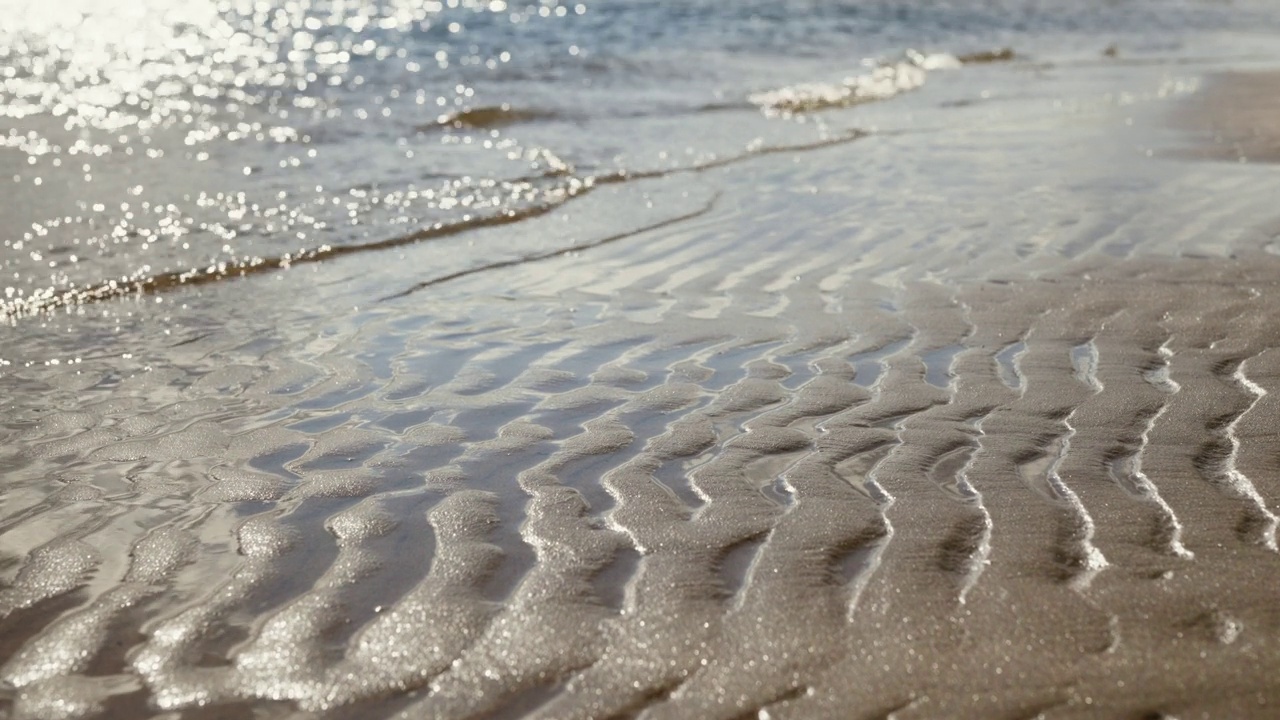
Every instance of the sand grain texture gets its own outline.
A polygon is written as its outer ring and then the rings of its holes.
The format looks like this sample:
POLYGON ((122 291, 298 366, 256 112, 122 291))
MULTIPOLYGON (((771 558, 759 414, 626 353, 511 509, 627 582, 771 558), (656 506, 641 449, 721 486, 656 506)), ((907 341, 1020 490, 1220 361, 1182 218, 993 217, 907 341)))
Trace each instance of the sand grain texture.
MULTIPOLYGON (((27 462, 76 467, 76 488, 23 507, 20 487, 5 494, 7 547, 29 543, 3 596, 9 652, 2 668, 14 717, 121 715, 143 699, 172 711, 283 700, 314 716, 402 713, 404 717, 791 717, 905 717, 1090 716, 1093 706, 1123 712, 1251 713, 1280 698, 1266 672, 1278 657, 1275 420, 1280 368, 1266 321, 1280 307, 1280 260, 1262 251, 1234 259, 1131 260, 1017 282, 915 282, 892 292, 891 303, 831 314, 734 317, 750 295, 705 321, 678 310, 662 330, 617 319, 603 341, 595 318, 500 324, 484 332, 505 342, 433 340, 433 329, 377 331, 399 339, 383 370, 323 358, 309 387, 285 399, 252 388, 289 369, 264 356, 239 402, 265 415, 273 407, 315 406, 332 430, 242 426, 234 416, 183 421, 211 384, 188 383, 177 401, 129 409, 137 429, 100 430, 112 408, 44 417, 25 433, 27 462), (465 371, 388 405, 423 354, 469 356, 465 371), (144 529, 127 558, 104 555, 102 537, 125 522, 144 529), (246 515, 236 509, 266 501, 275 509, 246 515)), ((795 306, 814 303, 810 285, 795 284, 777 293, 795 306)))

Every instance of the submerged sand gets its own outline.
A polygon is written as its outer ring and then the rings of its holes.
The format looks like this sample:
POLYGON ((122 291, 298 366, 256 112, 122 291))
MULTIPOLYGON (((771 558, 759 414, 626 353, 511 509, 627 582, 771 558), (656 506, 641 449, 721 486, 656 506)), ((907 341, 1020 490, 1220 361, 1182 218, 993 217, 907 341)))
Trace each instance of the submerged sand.
MULTIPOLYGON (((1280 313, 1280 262, 1266 216, 1238 222, 1224 239, 1225 218, 1266 204, 1259 175, 1226 175, 1205 163, 1143 215, 1144 190, 1069 224, 1039 189, 999 196, 1006 223, 912 187, 897 198, 892 180, 875 192, 891 211, 942 207, 906 229, 837 215, 826 225, 819 198, 807 229, 768 214, 798 200, 753 198, 743 190, 782 174, 795 197, 858 172, 840 158, 904 157, 873 147, 805 167, 780 154, 754 169, 727 168, 723 197, 691 181, 658 205, 686 223, 649 232, 640 247, 597 246, 600 254, 549 253, 406 291, 331 262, 334 307, 248 332, 211 322, 150 351, 145 368, 95 361, 11 372, 6 388, 34 398, 4 425, 0 621, 4 710, 11 717, 288 717, 783 718, 1270 717, 1280 705, 1280 560, 1276 538, 1280 493, 1280 359, 1273 322, 1280 313)), ((1209 89, 1210 107, 1246 107, 1254 93, 1209 89)), ((954 142, 1019 144, 1000 128, 954 142)))

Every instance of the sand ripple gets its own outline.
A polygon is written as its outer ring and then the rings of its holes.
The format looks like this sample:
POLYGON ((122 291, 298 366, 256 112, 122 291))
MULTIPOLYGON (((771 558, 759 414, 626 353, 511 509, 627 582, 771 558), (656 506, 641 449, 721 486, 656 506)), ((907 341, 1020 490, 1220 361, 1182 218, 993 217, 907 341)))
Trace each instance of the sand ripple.
POLYGON ((622 317, 584 304, 576 315, 500 315, 418 327, 391 314, 358 331, 378 343, 326 343, 302 366, 267 350, 208 375, 139 377, 134 403, 106 400, 32 421, 22 438, 30 468, 74 468, 57 495, 43 495, 34 479, 8 488, 3 519, 13 578, 1 595, 8 659, 1 669, 17 717, 74 717, 153 706, 176 710, 278 700, 319 715, 605 717, 737 717, 749 712, 839 717, 845 702, 927 716, 940 707, 978 718, 995 708, 1149 707, 1114 681, 1149 683, 1161 701, 1183 706, 1242 671, 1232 652, 1274 657, 1275 615, 1264 578, 1277 574, 1273 425, 1280 366, 1265 329, 1278 262, 1262 250, 1244 259, 1129 260, 1013 282, 910 282, 890 291, 848 292, 834 314, 814 283, 767 283, 770 267, 718 281, 735 300, 700 320, 701 294, 631 296, 622 317), (960 688, 985 666, 978 695, 960 688), (120 537, 135 537, 127 556, 114 550, 120 537), (1156 648, 1170 670, 1150 666, 1156 648))

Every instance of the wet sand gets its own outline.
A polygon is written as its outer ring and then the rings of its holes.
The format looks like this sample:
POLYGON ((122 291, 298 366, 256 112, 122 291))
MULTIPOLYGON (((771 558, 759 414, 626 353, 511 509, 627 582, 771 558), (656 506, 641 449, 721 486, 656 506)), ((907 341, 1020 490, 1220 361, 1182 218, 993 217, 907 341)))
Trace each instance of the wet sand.
MULTIPOLYGON (((549 215, 516 226, 537 238, 565 225, 598 232, 575 250, 548 249, 426 283, 338 258, 279 275, 170 291, 165 301, 228 310, 124 357, 16 368, 3 378, 13 403, 0 456, 7 471, 0 518, 3 712, 15 717, 290 717, 782 718, 1270 717, 1280 703, 1280 556, 1275 549, 1280 493, 1280 350, 1274 346, 1280 276, 1265 176, 1258 171, 1155 158, 1116 192, 1093 176, 1102 199, 1078 209, 1043 188, 1065 177, 1064 156, 1020 144, 1073 131, 1056 117, 934 138, 873 134, 809 162, 781 152, 680 180, 641 180, 571 207, 568 221, 549 215), (593 229, 601 208, 643 206, 648 206, 593 229), (868 221, 863 192, 883 217, 911 217, 904 227, 868 221), (289 305, 306 288, 323 288, 325 307, 289 305), (247 287, 259 293, 249 308, 226 301, 247 287), (991 167, 997 149, 1025 164, 991 167)), ((1276 143, 1252 75, 1208 82, 1204 105, 1260 148, 1276 143)), ((24 338, 52 354, 96 328, 91 319, 54 316, 24 338)), ((1112 137, 1121 120, 1110 110, 1094 113, 1093 137, 1112 137)), ((131 307, 144 325, 157 312, 149 296, 131 307)))
POLYGON ((1233 161, 1274 163, 1280 161, 1280 128, 1277 124, 1280 113, 1280 103, 1276 91, 1280 86, 1280 79, 1275 72, 1253 71, 1222 73, 1211 78, 1204 92, 1198 95, 1180 115, 1180 124, 1198 136, 1199 142, 1184 151, 1190 157, 1233 161))

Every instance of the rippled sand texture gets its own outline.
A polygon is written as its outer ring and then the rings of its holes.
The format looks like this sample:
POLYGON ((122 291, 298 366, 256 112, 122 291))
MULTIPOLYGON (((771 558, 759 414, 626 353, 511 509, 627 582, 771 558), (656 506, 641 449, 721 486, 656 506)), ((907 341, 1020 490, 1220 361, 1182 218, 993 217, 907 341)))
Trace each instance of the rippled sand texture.
POLYGON ((1270 326, 1280 303, 1280 260, 1260 250, 1235 258, 1097 261, 1033 279, 907 283, 892 292, 838 286, 840 270, 796 283, 766 264, 756 270, 703 263, 683 278, 658 268, 607 303, 585 292, 570 304, 462 305, 430 324, 396 312, 283 353, 267 339, 229 351, 196 340, 171 351, 191 372, 151 372, 120 381, 68 373, 49 382, 50 406, 77 392, 98 400, 28 420, 5 443, 12 478, 4 494, 3 674, 13 717, 137 716, 147 703, 198 718, 233 714, 438 717, 817 717, 1065 717, 1154 712, 1265 716, 1264 704, 1280 702, 1276 535, 1279 360, 1270 326))
MULTIPOLYGON (((753 55, 719 105, 706 77, 666 101, 656 88, 700 61, 732 67, 742 48, 823 36, 830 46, 864 23, 895 43, 933 15, 831 4, 795 28, 744 16, 745 41, 704 1, 703 32, 733 31, 719 45, 685 37, 674 22, 643 42, 623 23, 637 2, 512 17, 496 3, 463 3, 467 21, 497 33, 493 47, 466 49, 473 36, 407 17, 384 45, 365 43, 366 21, 336 23, 340 40, 399 67, 412 60, 379 50, 438 35, 457 45, 448 100, 417 116, 419 100, 369 70, 368 99, 352 77, 372 64, 333 69, 340 118, 269 146, 198 137, 182 151, 181 103, 133 117, 138 135, 173 140, 169 155, 115 150, 67 164, 40 139, 79 131, 30 109, 31 130, 2 136, 22 163, 8 199, 24 235, 5 235, 0 362, 0 718, 975 718, 1268 718, 1280 713, 1280 554, 1276 545, 1280 500, 1280 251, 1275 166, 1260 166, 1277 137, 1261 96, 1280 51, 1245 57, 1233 38, 1202 59, 1144 34, 1166 5, 1140 6, 1125 45, 1106 55, 1092 32, 1111 23, 1088 8, 1062 22, 1089 53, 1045 61, 1017 52, 891 55, 832 77, 806 71, 835 61, 753 55), (510 26, 555 15, 596 41, 578 65, 464 62, 513 43, 510 26), (492 71, 532 96, 507 105, 473 102, 462 80, 492 71), (623 33, 640 49, 606 56, 623 33), (610 138, 636 137, 620 161, 610 138), (319 147, 317 163, 287 161, 319 147)), ((937 27, 1004 39, 1001 5, 948 6, 937 27)), ((208 8, 172 22, 201 29, 226 13, 208 8)), ((1181 5, 1168 25, 1194 27, 1201 5, 1181 5)), ((247 57, 275 78, 288 54, 247 57)), ((1041 49, 1016 13, 1009 23, 1030 53, 1041 49)), ((268 28, 257 3, 233 27, 268 28)), ((570 58, 551 31, 530 45, 570 58)), ((202 106, 232 129, 224 99, 202 106)), ((227 74, 207 63, 173 76, 227 74)), ((278 108, 269 93, 234 100, 278 108)), ((43 57, 16 45, 0 57, 43 57)))

